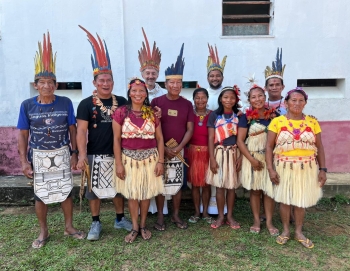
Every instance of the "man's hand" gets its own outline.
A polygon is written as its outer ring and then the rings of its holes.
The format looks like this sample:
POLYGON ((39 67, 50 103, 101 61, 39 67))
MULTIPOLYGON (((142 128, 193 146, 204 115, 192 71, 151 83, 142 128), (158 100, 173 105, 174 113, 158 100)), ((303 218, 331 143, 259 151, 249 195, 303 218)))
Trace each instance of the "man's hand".
POLYGON ((22 165, 22 171, 24 175, 28 178, 32 179, 33 177, 33 170, 31 164, 27 162, 24 162, 26 163, 22 165))
POLYGON ((160 119, 162 116, 162 112, 161 108, 160 108, 157 106, 154 107, 155 111, 155 114, 158 119, 160 119))

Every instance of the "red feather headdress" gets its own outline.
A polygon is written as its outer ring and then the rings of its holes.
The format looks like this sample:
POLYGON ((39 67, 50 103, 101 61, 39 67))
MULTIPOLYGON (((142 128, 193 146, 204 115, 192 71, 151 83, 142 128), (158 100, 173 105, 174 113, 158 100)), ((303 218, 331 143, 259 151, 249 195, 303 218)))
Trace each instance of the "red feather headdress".
POLYGON ((141 73, 144 69, 149 68, 153 68, 157 70, 159 72, 160 65, 161 59, 161 53, 158 47, 156 47, 156 42, 154 42, 152 52, 150 49, 149 43, 147 37, 143 28, 142 29, 143 34, 145 41, 146 42, 142 42, 142 47, 138 52, 138 56, 141 67, 140 68, 141 73))

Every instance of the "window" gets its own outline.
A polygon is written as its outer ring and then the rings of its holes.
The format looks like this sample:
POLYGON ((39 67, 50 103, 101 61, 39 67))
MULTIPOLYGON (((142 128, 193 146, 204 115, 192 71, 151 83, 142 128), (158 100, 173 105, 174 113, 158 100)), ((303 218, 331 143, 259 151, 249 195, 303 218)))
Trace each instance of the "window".
POLYGON ((297 82, 297 86, 300 87, 336 87, 337 85, 337 79, 298 79, 297 82))
POLYGON ((247 1, 231 0, 223 0, 222 17, 223 36, 235 36, 258 35, 269 35, 270 29, 270 11, 271 1, 245 0, 247 1))

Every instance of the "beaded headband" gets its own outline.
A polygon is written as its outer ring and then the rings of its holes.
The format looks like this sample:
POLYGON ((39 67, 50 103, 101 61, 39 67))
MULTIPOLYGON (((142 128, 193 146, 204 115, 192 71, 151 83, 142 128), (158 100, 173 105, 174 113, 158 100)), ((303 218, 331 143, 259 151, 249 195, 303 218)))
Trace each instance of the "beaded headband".
POLYGON ((233 90, 235 93, 237 97, 237 102, 241 101, 240 100, 240 88, 236 85, 235 85, 232 87, 228 86, 223 88, 221 91, 222 94, 225 91, 229 90, 233 90))
POLYGON ((128 87, 128 89, 131 89, 132 86, 139 85, 144 86, 147 90, 147 87, 144 81, 140 80, 142 79, 135 78, 134 80, 133 78, 130 82, 134 81, 134 82, 130 84, 129 82, 128 87))
POLYGON ((48 31, 47 33, 47 40, 45 34, 43 36, 43 44, 42 46, 40 42, 38 42, 38 51, 37 51, 34 59, 35 69, 35 75, 34 80, 36 80, 40 78, 46 78, 56 80, 55 70, 56 58, 56 52, 53 58, 52 49, 52 45, 50 39, 50 35, 48 31))
POLYGON ((302 94, 304 97, 306 102, 307 99, 308 101, 308 96, 304 90, 300 87, 296 87, 296 88, 289 91, 288 92, 285 98, 285 100, 289 100, 288 99, 292 93, 296 92, 302 94))

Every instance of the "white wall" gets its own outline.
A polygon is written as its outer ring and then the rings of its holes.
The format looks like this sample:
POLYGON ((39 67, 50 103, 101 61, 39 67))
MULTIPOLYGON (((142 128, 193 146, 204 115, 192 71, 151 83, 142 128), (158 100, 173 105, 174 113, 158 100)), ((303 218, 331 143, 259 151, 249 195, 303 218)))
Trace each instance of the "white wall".
POLYGON ((86 0, 62 1, 46 0, 0 0, 0 29, 1 33, 0 48, 0 114, 9 118, 0 118, 0 126, 11 126, 16 125, 19 106, 23 99, 30 97, 29 83, 33 80, 34 67, 33 60, 38 43, 46 29, 50 31, 54 51, 57 51, 57 77, 60 82, 78 81, 83 83, 82 97, 87 97, 93 91, 90 57, 92 51, 85 34, 77 25, 81 24, 93 34, 97 32, 105 39, 110 53, 115 82, 114 94, 124 95, 128 78, 140 75, 137 52, 143 39, 141 28, 143 26, 152 45, 155 39, 162 53, 162 60, 159 81, 164 81, 164 70, 175 61, 182 43, 185 43, 184 55, 185 63, 184 81, 198 81, 201 86, 206 87, 206 63, 208 54, 207 43, 216 44, 221 58, 228 55, 225 71, 224 85, 238 84, 244 92, 248 86, 245 77, 255 72, 259 84, 264 85, 264 73, 265 65, 270 65, 275 56, 277 47, 283 47, 283 61, 286 65, 285 80, 286 90, 296 87, 296 79, 345 78, 338 90, 327 88, 313 91, 305 112, 315 115, 321 120, 350 120, 350 112, 345 108, 349 105, 350 93, 349 81, 350 77, 350 55, 347 50, 350 44, 350 35, 346 34, 350 26, 347 16, 350 12, 350 7, 347 0, 330 1, 326 0, 275 0, 273 4, 274 14, 271 37, 221 37, 221 14, 222 0, 150 0, 146 1, 130 0, 104 0, 98 1, 86 0), (338 112, 341 114, 331 114, 327 112, 338 112))

